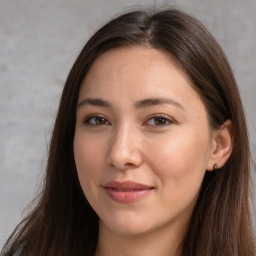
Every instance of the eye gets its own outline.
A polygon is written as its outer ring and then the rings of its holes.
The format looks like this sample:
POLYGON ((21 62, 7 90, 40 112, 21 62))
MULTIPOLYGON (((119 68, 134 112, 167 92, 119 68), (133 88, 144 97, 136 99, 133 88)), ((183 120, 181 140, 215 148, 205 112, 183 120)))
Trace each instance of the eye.
POLYGON ((152 117, 147 120, 146 125, 155 126, 166 126, 171 124, 174 123, 171 119, 166 117, 167 116, 158 115, 156 115, 152 117))
POLYGON ((85 119, 84 123, 87 125, 93 126, 108 125, 110 124, 108 120, 105 118, 101 116, 95 115, 93 116, 89 116, 89 117, 85 119))

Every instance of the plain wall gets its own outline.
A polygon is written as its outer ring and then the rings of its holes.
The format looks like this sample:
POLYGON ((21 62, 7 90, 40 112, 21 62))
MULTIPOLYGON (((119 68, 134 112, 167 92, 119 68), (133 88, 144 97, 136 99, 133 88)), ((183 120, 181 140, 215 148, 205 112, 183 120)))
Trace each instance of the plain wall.
POLYGON ((22 211, 28 203, 32 200, 39 188, 44 172, 50 135, 65 79, 74 61, 85 42, 92 34, 97 29, 113 16, 133 6, 156 3, 158 7, 166 3, 177 6, 198 18, 210 31, 216 38, 229 58, 239 85, 247 116, 250 133, 250 141, 254 159, 256 159, 256 63, 256 52, 255 48, 256 36, 256 0, 192 0, 170 1, 151 1, 91 0, 0 0, 0 249, 14 227, 21 218, 22 211))

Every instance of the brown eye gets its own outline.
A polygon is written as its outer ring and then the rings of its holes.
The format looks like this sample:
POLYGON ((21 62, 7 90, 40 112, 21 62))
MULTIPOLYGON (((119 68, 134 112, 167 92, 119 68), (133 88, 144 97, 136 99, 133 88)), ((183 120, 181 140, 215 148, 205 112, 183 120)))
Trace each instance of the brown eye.
POLYGON ((105 118, 101 117, 97 117, 96 119, 95 117, 95 122, 97 125, 101 125, 106 124, 107 120, 105 118))
POLYGON ((146 123, 147 125, 154 126, 166 126, 171 124, 174 122, 171 119, 164 116, 155 116, 149 119, 148 120, 146 123))
POLYGON ((154 121, 156 125, 164 125, 168 123, 166 122, 168 122, 166 118, 158 117, 153 119, 155 120, 154 121))
POLYGON ((95 126, 105 125, 109 125, 110 124, 107 119, 101 116, 90 116, 90 117, 86 119, 84 123, 88 125, 95 126))

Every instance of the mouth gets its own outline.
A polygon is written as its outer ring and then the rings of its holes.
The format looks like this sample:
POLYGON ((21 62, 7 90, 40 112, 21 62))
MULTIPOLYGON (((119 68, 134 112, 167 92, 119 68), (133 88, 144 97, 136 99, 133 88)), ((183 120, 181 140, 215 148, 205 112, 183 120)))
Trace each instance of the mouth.
POLYGON ((135 202, 143 198, 149 194, 155 188, 152 186, 150 186, 130 181, 122 182, 112 181, 103 185, 107 195, 113 200, 116 202, 121 203, 130 203, 135 202))
POLYGON ((116 191, 130 192, 131 191, 139 191, 144 189, 135 189, 137 188, 133 189, 126 189, 112 188, 110 186, 110 189, 112 189, 116 191))

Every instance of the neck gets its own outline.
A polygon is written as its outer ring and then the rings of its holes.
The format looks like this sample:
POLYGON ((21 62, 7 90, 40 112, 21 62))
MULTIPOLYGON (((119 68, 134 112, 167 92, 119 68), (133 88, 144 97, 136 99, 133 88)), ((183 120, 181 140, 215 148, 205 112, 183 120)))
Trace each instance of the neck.
POLYGON ((139 256, 143 255, 152 256, 158 255, 159 256, 180 256, 180 249, 183 237, 184 237, 184 227, 175 227, 172 229, 163 227, 158 230, 153 232, 149 232, 145 234, 133 235, 128 236, 128 235, 117 234, 108 229, 101 221, 100 226, 98 244, 96 251, 95 256, 117 256, 121 255, 126 256, 139 256), (179 236, 176 234, 180 234, 179 236))

